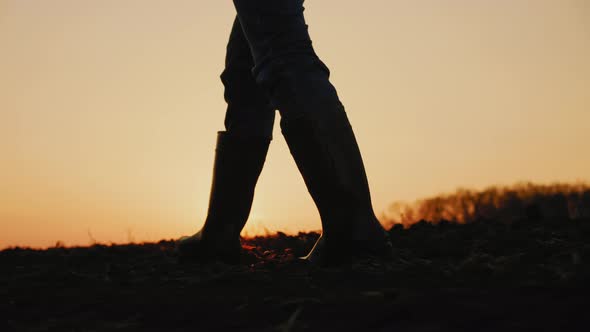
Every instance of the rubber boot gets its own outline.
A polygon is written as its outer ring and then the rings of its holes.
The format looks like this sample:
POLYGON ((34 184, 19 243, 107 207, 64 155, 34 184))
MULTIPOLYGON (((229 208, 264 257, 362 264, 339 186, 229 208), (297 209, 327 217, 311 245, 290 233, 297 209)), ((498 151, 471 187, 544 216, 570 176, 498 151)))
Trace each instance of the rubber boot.
POLYGON ((312 250, 304 259, 322 265, 327 265, 344 263, 355 257, 369 257, 392 258, 392 245, 386 232, 374 214, 371 201, 367 178, 360 152, 352 129, 343 106, 339 104, 321 112, 308 112, 298 118, 281 121, 282 132, 310 193, 320 213, 323 230, 322 235, 312 250))
POLYGON ((204 225, 200 231, 193 236, 181 238, 177 245, 177 251, 181 260, 208 261, 221 261, 232 264, 239 263, 241 254, 240 233, 247 221, 251 209, 256 184, 264 164, 270 143, 270 138, 240 136, 234 137, 222 131, 218 133, 212 183, 207 217, 204 225))

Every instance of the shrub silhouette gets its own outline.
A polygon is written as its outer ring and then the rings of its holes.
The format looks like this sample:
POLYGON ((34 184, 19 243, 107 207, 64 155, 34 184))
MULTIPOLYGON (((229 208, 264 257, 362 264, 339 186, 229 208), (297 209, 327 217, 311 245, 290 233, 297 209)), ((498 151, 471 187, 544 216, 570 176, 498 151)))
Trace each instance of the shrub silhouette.
POLYGON ((480 220, 498 220, 509 222, 526 219, 535 220, 554 220, 583 219, 590 218, 590 186, 582 182, 572 184, 556 183, 548 185, 542 185, 525 182, 509 186, 493 186, 480 191, 476 191, 462 188, 452 193, 419 200, 410 204, 401 202, 397 202, 391 205, 386 220, 389 224, 401 224, 408 226, 423 221, 438 223, 442 221, 454 221, 460 223, 468 223, 480 220))

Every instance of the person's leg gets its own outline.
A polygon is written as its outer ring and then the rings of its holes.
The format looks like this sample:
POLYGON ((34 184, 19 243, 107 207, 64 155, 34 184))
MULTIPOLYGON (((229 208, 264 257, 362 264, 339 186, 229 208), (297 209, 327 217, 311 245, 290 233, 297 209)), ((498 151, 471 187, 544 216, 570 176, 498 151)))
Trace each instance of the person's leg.
POLYGON ((275 109, 270 102, 269 98, 264 89, 257 84, 252 73, 254 62, 248 42, 245 37, 238 18, 235 18, 226 51, 225 68, 221 75, 221 79, 224 85, 224 97, 227 104, 225 119, 225 128, 228 135, 246 137, 260 137, 271 139, 275 116, 275 109))
POLYGON ((225 90, 224 96, 228 105, 225 120, 225 130, 218 133, 212 184, 207 217, 203 228, 195 235, 181 239, 178 246, 179 252, 182 258, 197 258, 201 260, 221 260, 234 263, 239 261, 241 248, 239 238, 240 233, 248 218, 253 200, 255 187, 263 166, 272 136, 275 111, 263 89, 256 84, 251 72, 254 63, 248 43, 243 34, 240 23, 236 17, 227 48, 226 65, 221 77, 225 90))
POLYGON ((329 70, 316 55, 311 42, 303 14, 303 0, 234 0, 240 21, 253 54, 255 65, 253 72, 258 83, 266 89, 274 105, 281 112, 281 128, 290 150, 320 213, 323 227, 323 257, 329 261, 354 255, 354 251, 365 253, 390 254, 391 245, 386 234, 373 212, 367 179, 359 149, 347 116, 334 87, 329 80, 329 70))

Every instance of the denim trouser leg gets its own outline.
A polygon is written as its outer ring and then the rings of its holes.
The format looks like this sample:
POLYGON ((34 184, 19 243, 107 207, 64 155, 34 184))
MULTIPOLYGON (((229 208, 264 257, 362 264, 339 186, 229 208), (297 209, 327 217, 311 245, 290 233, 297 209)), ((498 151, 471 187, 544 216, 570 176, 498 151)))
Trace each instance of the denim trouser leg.
POLYGON ((266 93, 256 82, 252 74, 254 63, 250 48, 239 21, 236 16, 232 29, 227 47, 225 68, 221 76, 225 89, 224 96, 228 105, 225 117, 225 126, 227 133, 233 136, 240 136, 272 138, 272 133, 275 115, 275 111, 266 93))
POLYGON ((281 123, 292 118, 297 118, 306 112, 322 112, 326 110, 335 109, 335 105, 341 106, 335 89, 329 81, 329 70, 318 58, 313 48, 304 16, 303 0, 233 0, 236 8, 241 25, 251 49, 254 63, 253 75, 257 83, 267 91, 273 104, 281 113, 281 123))

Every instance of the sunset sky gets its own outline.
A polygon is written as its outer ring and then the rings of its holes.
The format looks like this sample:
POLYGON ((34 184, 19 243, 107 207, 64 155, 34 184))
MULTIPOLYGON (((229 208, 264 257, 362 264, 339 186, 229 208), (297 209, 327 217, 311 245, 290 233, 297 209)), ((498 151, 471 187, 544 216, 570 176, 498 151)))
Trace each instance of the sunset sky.
MULTIPOLYGON (((219 75, 223 69, 224 52, 235 11, 230 0, 0 0, 0 248, 13 245, 44 247, 62 241, 67 245, 153 240, 176 237, 197 231, 206 216, 217 130, 222 130, 225 106, 219 75)), ((355 129, 367 169, 376 213, 381 216, 393 201, 410 200, 453 190, 459 186, 478 189, 493 184, 510 184, 522 180, 540 182, 590 180, 590 0, 372 0, 360 1, 306 0, 306 15, 316 50, 332 71, 332 78, 355 129)), ((246 230, 252 235, 263 230, 293 232, 320 228, 319 216, 282 138, 277 120, 274 139, 257 190, 252 214, 246 230)))

